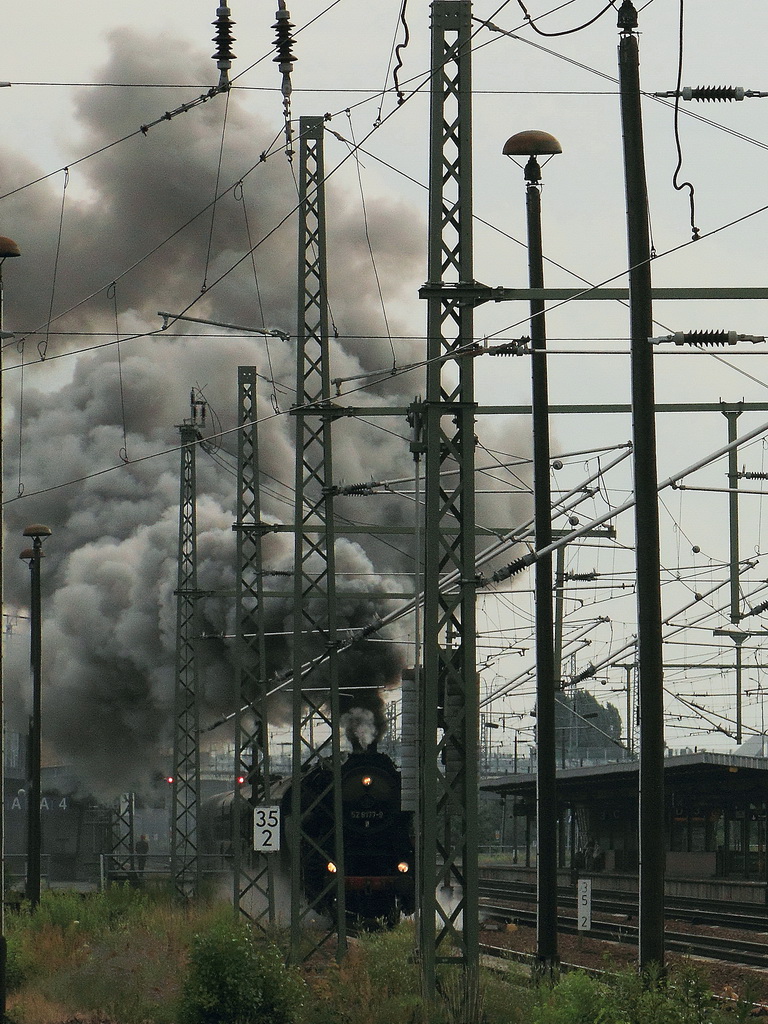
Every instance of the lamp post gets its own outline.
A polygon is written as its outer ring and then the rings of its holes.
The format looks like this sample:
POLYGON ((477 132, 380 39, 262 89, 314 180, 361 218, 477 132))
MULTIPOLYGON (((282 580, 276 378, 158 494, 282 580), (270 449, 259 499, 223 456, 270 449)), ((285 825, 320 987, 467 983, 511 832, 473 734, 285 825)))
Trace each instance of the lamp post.
MULTIPOLYGON (((5 798, 4 792, 5 768, 3 674, 3 660, 2 639, 0 639, 0 1020, 5 1020, 6 1012, 6 977, 7 945, 5 927, 5 798)), ((2 270, 6 259, 20 256, 20 251, 16 242, 6 236, 0 236, 0 425, 3 417, 2 376, 2 363, 3 341, 10 336, 3 328, 3 285, 2 270)), ((0 427, 0 617, 4 608, 2 581, 3 577, 3 554, 2 539, 3 535, 2 490, 3 469, 2 432, 0 427)), ((0 630, 0 637, 4 635, 4 630, 0 630)))
POLYGON ((29 734, 29 798, 27 812, 28 845, 27 850, 27 876, 26 895, 33 910, 39 904, 41 888, 41 756, 41 676, 42 654, 41 617, 41 565, 43 539, 51 535, 50 528, 39 523, 26 527, 23 535, 32 539, 34 547, 21 551, 20 558, 28 561, 31 575, 31 658, 33 697, 29 734))
MULTIPOLYGON (((535 561, 535 614, 537 757, 537 958, 540 971, 550 973, 557 967, 557 831, 555 691, 559 678, 554 655, 554 621, 551 553, 535 561)), ((530 325, 532 352, 532 413, 535 546, 538 552, 552 544, 549 427, 549 411, 544 300, 532 298, 530 302, 530 325)), ((538 156, 550 157, 563 151, 558 140, 546 132, 530 130, 513 135, 504 143, 503 154, 511 158, 528 156, 523 170, 525 179, 529 264, 529 284, 532 289, 543 289, 544 283, 541 221, 541 171, 538 156)))

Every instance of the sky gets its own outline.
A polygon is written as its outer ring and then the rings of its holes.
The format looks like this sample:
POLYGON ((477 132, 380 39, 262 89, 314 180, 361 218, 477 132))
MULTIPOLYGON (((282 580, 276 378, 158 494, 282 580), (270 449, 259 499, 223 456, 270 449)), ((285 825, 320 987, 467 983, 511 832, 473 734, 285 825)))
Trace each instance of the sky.
MULTIPOLYGON (((27 578, 14 539, 34 520, 54 531, 46 546, 45 672, 50 744, 58 757, 76 760, 88 784, 138 785, 149 764, 162 768, 173 690, 179 423, 187 416, 190 388, 200 388, 211 408, 211 422, 232 431, 236 401, 236 366, 256 361, 261 373, 266 513, 286 522, 293 472, 292 424, 288 415, 295 361, 290 343, 180 323, 161 334, 158 310, 293 333, 296 321, 295 161, 282 148, 282 99, 272 50, 275 3, 230 4, 236 39, 229 97, 217 96, 169 119, 163 113, 195 100, 219 80, 211 53, 215 2, 164 0, 163 3, 32 0, 4 12, 0 231, 18 242, 23 256, 4 265, 5 328, 18 336, 4 348, 6 570, 8 712, 22 720, 28 698, 27 578)), ((404 405, 424 391, 419 371, 385 375, 424 356, 428 140, 429 4, 408 0, 294 0, 288 7, 296 30, 291 118, 325 115, 333 372, 356 405, 404 405), (380 369, 386 379, 359 385, 351 379, 380 369), (396 102, 393 46, 401 50, 396 102)), ((475 279, 492 286, 525 287, 526 279, 524 183, 520 170, 500 154, 505 138, 529 127, 550 131, 564 151, 545 167, 542 206, 547 281, 552 286, 625 281, 627 258, 614 10, 596 2, 475 2, 472 43, 475 279)), ((678 155, 671 102, 646 97, 643 106, 655 286, 763 285, 767 99, 680 105, 678 181, 693 184, 699 241, 692 241, 688 189, 674 187, 678 155)), ((728 624, 728 481, 722 459, 661 496, 668 741, 670 747, 734 750, 733 642, 713 635, 728 624)), ((746 0, 640 3, 641 84, 648 94, 675 88, 682 12, 682 84, 768 89, 761 43, 768 16, 746 0)), ((631 513, 616 518, 616 540, 569 545, 565 570, 577 576, 598 572, 596 580, 572 580, 565 601, 566 677, 597 664, 597 675, 584 685, 623 712, 635 617, 631 513)), ((547 320, 552 405, 626 403, 629 400, 628 310, 611 302, 571 302, 549 310, 547 320)), ((530 580, 488 589, 479 599, 483 713, 507 716, 498 743, 531 738, 533 621, 530 580)), ((739 403, 766 407, 738 416, 738 433, 768 423, 764 343, 714 353, 657 346, 656 400, 661 403, 739 403)), ((373 479, 393 482, 385 494, 338 503, 351 521, 412 523, 413 468, 406 424, 368 418, 333 439, 336 474, 346 484, 373 479)), ((510 531, 530 515, 530 429, 525 416, 480 416, 477 465, 490 468, 478 476, 478 524, 510 531)), ((232 607, 224 593, 234 582, 232 520, 235 500, 231 431, 218 452, 199 457, 200 586, 223 592, 205 605, 210 632, 232 633, 232 607)), ((552 416, 553 489, 569 494, 626 450, 632 427, 626 414, 552 416)), ((409 542, 345 541, 339 551, 343 584, 351 596, 343 610, 350 626, 388 612, 394 603, 370 595, 398 592, 406 597, 414 568, 409 542)), ((727 443, 727 420, 721 413, 685 411, 658 415, 659 479, 681 472, 727 443)), ((766 334, 766 302, 658 302, 654 308, 658 337, 681 329, 766 334)), ((742 481, 740 556, 755 561, 742 575, 742 614, 765 600, 765 544, 760 480, 742 481)), ((525 405, 531 395, 526 357, 476 360, 477 398, 481 406, 525 405)), ((528 332, 525 303, 489 303, 476 310, 474 334, 490 345, 528 332)), ((625 501, 631 488, 630 459, 601 475, 597 489, 554 525, 577 515, 582 523, 625 501)), ((211 717, 232 708, 232 652, 224 641, 205 655, 206 708, 211 717)), ((744 719, 746 731, 764 731, 760 635, 744 641, 744 719)), ((764 472, 765 435, 739 449, 739 468, 764 472)), ((387 633, 412 661, 413 621, 397 622, 387 633)), ((277 539, 267 553, 277 566, 290 565, 291 552, 277 539)), ((285 627, 290 610, 276 601, 275 628, 285 627)), ((761 616, 748 616, 741 629, 760 634, 761 616)), ((379 666, 385 686, 397 668, 379 666)))

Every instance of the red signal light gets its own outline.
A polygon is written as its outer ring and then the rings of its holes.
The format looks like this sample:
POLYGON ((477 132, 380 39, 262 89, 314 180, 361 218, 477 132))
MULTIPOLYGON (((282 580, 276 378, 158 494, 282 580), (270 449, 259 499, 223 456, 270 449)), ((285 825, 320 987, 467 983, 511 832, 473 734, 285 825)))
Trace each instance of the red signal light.
POLYGON ((165 781, 169 784, 173 784, 175 780, 173 776, 166 776, 165 781))
POLYGON ((246 783, 247 779, 248 778, 244 775, 238 775, 236 780, 238 784, 238 785, 242 785, 246 783))

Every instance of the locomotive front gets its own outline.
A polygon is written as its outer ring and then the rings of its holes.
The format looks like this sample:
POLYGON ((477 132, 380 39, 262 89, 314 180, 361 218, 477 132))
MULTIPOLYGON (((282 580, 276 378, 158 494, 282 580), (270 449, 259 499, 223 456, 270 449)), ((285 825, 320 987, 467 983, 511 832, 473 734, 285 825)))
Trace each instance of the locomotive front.
POLYGON ((390 924, 396 923, 401 913, 412 914, 415 906, 414 849, 412 830, 412 815, 401 810, 401 776, 388 755, 373 752, 351 753, 342 767, 342 790, 346 907, 348 916, 367 922, 382 919, 390 924))
MULTIPOLYGON (((412 814, 401 810, 401 775, 389 756, 371 750, 350 753, 341 766, 342 830, 344 856, 344 887, 347 918, 363 926, 392 925, 415 910, 415 857, 412 814)), ((273 783, 271 797, 282 809, 281 869, 287 872, 300 871, 304 893, 317 904, 317 909, 335 918, 337 910, 333 886, 327 884, 339 868, 335 862, 336 832, 331 771, 328 762, 322 762, 303 773, 301 782, 302 828, 306 838, 302 842, 300 864, 290 864, 290 833, 296 825, 292 777, 273 783)), ((216 854, 216 864, 222 867, 230 861, 237 841, 249 857, 253 847, 253 816, 242 814, 240 837, 234 836, 233 793, 229 791, 206 801, 201 816, 201 839, 206 855, 216 854)))

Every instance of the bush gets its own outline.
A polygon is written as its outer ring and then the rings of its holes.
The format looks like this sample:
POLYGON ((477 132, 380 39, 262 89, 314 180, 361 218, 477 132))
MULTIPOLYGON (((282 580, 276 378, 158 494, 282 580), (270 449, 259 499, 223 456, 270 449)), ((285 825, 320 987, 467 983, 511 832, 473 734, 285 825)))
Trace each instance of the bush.
POLYGON ((673 965, 666 974, 657 970, 652 970, 643 975, 635 971, 627 970, 619 973, 612 986, 613 1005, 622 1012, 619 1020, 628 1024, 713 1024, 718 1021, 733 1019, 727 1010, 716 1005, 710 988, 693 963, 685 962, 679 965, 673 965))
POLYGON ((294 1024, 303 1005, 304 986, 296 972, 285 967, 279 949, 270 945, 257 946, 247 928, 242 924, 231 922, 219 922, 208 932, 195 936, 190 954, 188 972, 182 990, 180 1017, 182 1024, 255 1024, 259 1021, 268 1021, 272 1024, 294 1024))
POLYGON ((571 973, 562 977, 554 987, 541 985, 539 991, 541 999, 533 1010, 532 1017, 533 1024, 604 1024, 618 1024, 622 1017, 612 1016, 607 990, 601 983, 583 973, 571 973))

